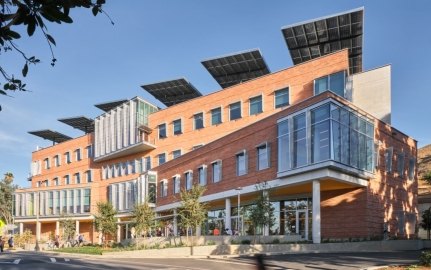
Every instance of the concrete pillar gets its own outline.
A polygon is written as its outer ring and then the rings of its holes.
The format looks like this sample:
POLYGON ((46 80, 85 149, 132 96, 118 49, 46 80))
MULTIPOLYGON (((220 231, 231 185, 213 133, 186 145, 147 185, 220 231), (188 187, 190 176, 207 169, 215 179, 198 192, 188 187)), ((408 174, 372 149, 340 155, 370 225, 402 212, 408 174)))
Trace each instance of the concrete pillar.
POLYGON ((56 221, 56 226, 55 235, 60 235, 60 222, 58 221, 56 221))
MULTIPOLYGON (((231 230, 231 202, 230 198, 226 198, 225 201, 225 215, 226 213, 225 220, 225 229, 227 228, 231 230)), ((220 230, 223 228, 219 228, 220 230)), ((221 234, 224 232, 220 232, 221 234)))
POLYGON ((174 236, 177 236, 178 235, 177 231, 178 231, 177 213, 177 209, 174 209, 173 212, 174 216, 173 221, 173 232, 174 236))
POLYGON ((127 224, 125 225, 126 229, 126 232, 125 239, 128 239, 129 231, 129 224, 127 224))
POLYGON ((41 222, 37 221, 36 224, 36 240, 39 241, 41 240, 41 222))
POLYGON ((78 234, 80 234, 80 224, 79 220, 76 220, 76 234, 80 235, 78 234))
POLYGON ((196 236, 201 236, 201 226, 200 226, 196 228, 196 236))
POLYGON ((313 182, 312 199, 312 233, 313 243, 321 243, 321 221, 320 200, 320 181, 318 180, 314 180, 313 182))
POLYGON ((24 230, 24 225, 21 221, 21 223, 19 223, 19 233, 20 235, 23 234, 24 230))
POLYGON ((117 241, 118 243, 121 242, 121 225, 118 223, 121 221, 119 217, 117 221, 118 222, 117 227, 117 241))

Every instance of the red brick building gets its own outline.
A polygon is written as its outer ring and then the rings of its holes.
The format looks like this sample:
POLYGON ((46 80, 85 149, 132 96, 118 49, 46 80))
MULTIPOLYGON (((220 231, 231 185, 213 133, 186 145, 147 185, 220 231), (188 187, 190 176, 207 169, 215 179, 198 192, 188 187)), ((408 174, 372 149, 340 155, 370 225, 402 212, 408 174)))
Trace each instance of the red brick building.
MULTIPOLYGON (((29 227, 40 240, 52 234, 62 234, 58 223, 62 213, 66 213, 76 220, 77 232, 94 241, 98 235, 93 225, 96 202, 109 200, 118 211, 118 239, 129 238, 131 229, 130 223, 132 207, 148 198, 158 215, 161 227, 172 226, 175 234, 183 233, 176 216, 180 205, 179 192, 198 184, 207 187, 202 200, 209 204, 208 220, 198 232, 204 235, 212 234, 213 229, 232 229, 241 234, 289 235, 319 243, 324 239, 356 238, 365 239, 383 238, 386 230, 391 235, 403 238, 416 236, 417 206, 416 141, 391 126, 390 83, 390 65, 362 72, 362 36, 363 8, 287 27, 282 30, 295 66, 270 73, 258 49, 207 60, 202 63, 220 84, 222 90, 203 96, 185 79, 149 84, 142 87, 166 105, 163 110, 139 98, 99 105, 105 112, 84 128, 84 119, 69 121, 70 125, 86 130, 89 134, 73 139, 62 137, 62 142, 32 153, 32 188, 17 190, 15 197, 15 219, 20 225, 20 232, 29 227), (260 183, 266 183, 268 197, 274 208, 274 225, 257 229, 251 224, 249 215, 258 193, 255 186, 260 183)), ((36 133, 37 136, 59 140, 50 133, 36 133)))

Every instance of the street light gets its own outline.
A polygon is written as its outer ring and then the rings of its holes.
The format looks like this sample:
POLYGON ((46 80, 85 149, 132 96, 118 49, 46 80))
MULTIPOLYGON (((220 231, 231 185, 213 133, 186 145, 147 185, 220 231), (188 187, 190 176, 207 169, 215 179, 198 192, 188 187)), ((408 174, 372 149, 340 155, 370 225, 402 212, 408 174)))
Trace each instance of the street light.
POLYGON ((236 187, 238 188, 234 189, 238 191, 237 208, 237 231, 238 235, 240 235, 239 228, 240 230, 240 225, 239 227, 240 221, 240 196, 242 188, 243 187, 236 187))

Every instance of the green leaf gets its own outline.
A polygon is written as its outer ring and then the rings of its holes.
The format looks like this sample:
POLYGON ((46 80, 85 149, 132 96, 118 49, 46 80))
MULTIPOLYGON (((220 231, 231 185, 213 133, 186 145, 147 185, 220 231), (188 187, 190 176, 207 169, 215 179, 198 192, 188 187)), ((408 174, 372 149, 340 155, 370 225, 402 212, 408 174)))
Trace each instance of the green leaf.
POLYGON ((10 85, 11 84, 7 83, 5 85, 4 83, 3 89, 6 90, 10 90, 10 85))
POLYGON ((5 34, 13 39, 18 39, 22 36, 18 35, 20 34, 16 32, 9 29, 3 32, 7 32, 5 34))
POLYGON ((98 6, 94 6, 92 9, 92 12, 95 17, 97 15, 99 11, 99 7, 98 6))
POLYGON ((28 20, 27 32, 29 36, 32 36, 34 34, 36 27, 36 21, 34 17, 29 17, 28 20))
POLYGON ((0 89, 0 94, 4 95, 8 95, 7 94, 5 91, 1 90, 0 89))
POLYGON ((28 72, 28 64, 26 63, 23 68, 22 71, 23 78, 24 76, 25 78, 28 72))
POLYGON ((56 45, 56 43, 54 39, 51 35, 47 34, 46 35, 46 36, 50 43, 53 43, 51 44, 56 45))

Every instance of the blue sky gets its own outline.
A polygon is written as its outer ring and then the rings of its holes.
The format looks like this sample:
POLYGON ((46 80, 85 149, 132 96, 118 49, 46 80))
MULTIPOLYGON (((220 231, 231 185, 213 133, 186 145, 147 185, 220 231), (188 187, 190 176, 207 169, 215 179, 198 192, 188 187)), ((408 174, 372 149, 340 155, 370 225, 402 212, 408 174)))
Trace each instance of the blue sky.
MULTIPOLYGON (((41 59, 43 63, 31 67, 26 82, 31 92, 12 93, 13 98, 0 96, 0 103, 3 109, 0 113, 0 174, 11 172, 16 176, 15 182, 22 186, 28 186, 26 179, 30 170, 31 154, 37 146, 44 147, 52 143, 26 133, 31 130, 52 129, 73 137, 83 135, 80 131, 57 121, 57 119, 82 115, 93 118, 103 113, 93 104, 139 96, 161 107, 162 105, 139 87, 144 84, 184 77, 205 95, 221 88, 199 62, 205 59, 254 48, 260 49, 271 71, 276 71, 293 65, 281 32, 283 26, 364 6, 365 10, 363 62, 365 70, 388 64, 392 64, 392 126, 418 140, 420 147, 431 143, 431 127, 427 111, 430 99, 431 72, 431 32, 428 19, 431 2, 427 0, 417 1, 361 1, 281 0, 277 1, 237 0, 205 1, 201 0, 119 1, 109 1, 105 8, 115 23, 114 27, 104 16, 93 17, 90 11, 73 11, 72 16, 75 22, 70 25, 49 25, 49 31, 56 40, 55 54, 58 61, 55 67, 50 67, 50 54, 47 44, 40 36, 40 32, 35 33, 36 38, 22 38, 19 44, 22 50, 41 59)), ((23 62, 17 54, 1 53, 1 65, 11 73, 20 74, 23 62)))

